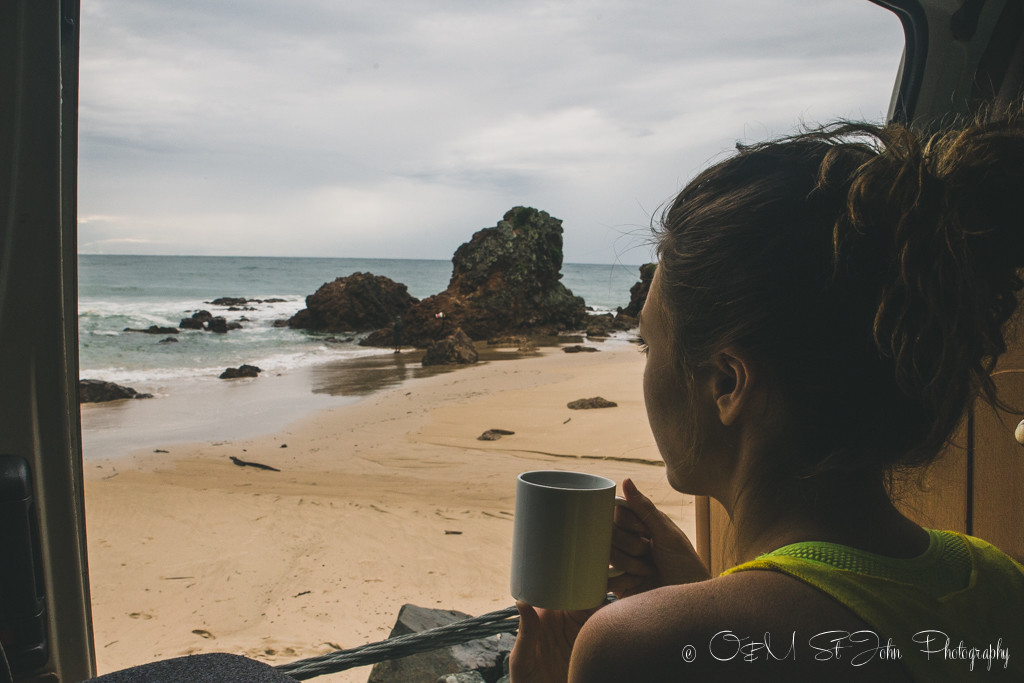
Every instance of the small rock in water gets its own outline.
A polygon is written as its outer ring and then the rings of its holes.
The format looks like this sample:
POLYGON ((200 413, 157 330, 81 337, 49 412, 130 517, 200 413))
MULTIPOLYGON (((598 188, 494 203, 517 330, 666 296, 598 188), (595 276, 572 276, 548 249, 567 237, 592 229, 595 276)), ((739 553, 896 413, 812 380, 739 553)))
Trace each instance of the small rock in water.
POLYGON ((208 303, 213 305, 224 306, 243 306, 250 301, 244 297, 219 297, 208 303))
POLYGON ((567 408, 576 410, 617 407, 617 404, 601 397, 596 397, 579 399, 568 403, 567 408))
POLYGON ((252 365, 243 364, 237 368, 228 368, 218 377, 222 379, 230 379, 246 377, 257 377, 261 370, 260 368, 252 365))
POLYGON ((162 344, 167 343, 178 343, 178 339, 177 339, 173 337, 167 337, 157 342, 162 344))
POLYGON ((144 329, 133 328, 127 327, 122 330, 125 332, 139 332, 149 334, 178 334, 179 332, 177 328, 171 327, 164 327, 153 325, 148 328, 144 329))
POLYGON ((212 332, 220 334, 226 334, 229 328, 226 319, 221 316, 215 316, 209 320, 206 324, 207 329, 212 332))

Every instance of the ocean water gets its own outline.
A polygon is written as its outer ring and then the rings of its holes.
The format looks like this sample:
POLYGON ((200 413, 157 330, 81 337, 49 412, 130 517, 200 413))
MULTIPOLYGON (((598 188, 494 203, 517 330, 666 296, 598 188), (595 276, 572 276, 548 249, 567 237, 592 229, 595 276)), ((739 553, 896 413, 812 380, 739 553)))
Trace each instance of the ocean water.
MULTIPOLYGON (((446 289, 451 273, 451 261, 429 260, 190 256, 79 255, 79 317, 80 377, 123 383, 145 392, 164 384, 216 376, 225 368, 247 363, 273 372, 389 352, 348 343, 326 342, 326 335, 272 326, 275 320, 286 319, 305 306, 305 297, 327 281, 359 271, 383 275, 406 284, 411 294, 421 299, 446 289), (123 331, 127 328, 173 327, 197 310, 207 310, 230 321, 240 320, 244 328, 224 334, 185 330, 176 335, 155 335, 123 331), (279 302, 249 304, 254 310, 234 311, 208 303, 216 298, 229 296, 253 299, 283 299, 279 302), (177 342, 160 342, 169 336, 177 342)), ((628 303, 630 287, 639 279, 638 265, 563 264, 563 283, 597 312, 606 312, 628 303)))

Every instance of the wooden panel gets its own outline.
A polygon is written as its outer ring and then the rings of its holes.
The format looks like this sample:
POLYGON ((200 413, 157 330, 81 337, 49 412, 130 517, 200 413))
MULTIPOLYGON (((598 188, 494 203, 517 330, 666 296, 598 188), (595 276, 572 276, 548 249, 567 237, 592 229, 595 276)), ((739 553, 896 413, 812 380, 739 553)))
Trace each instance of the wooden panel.
MULTIPOLYGON (((980 401, 975 410, 974 460, 973 525, 971 533, 992 543, 1019 561, 1024 562, 1024 448, 1016 442, 1013 432, 1021 416, 997 410, 980 401)), ((1024 407, 1024 369, 1005 369, 994 375, 1001 399, 1016 408, 1024 407)))
POLYGON ((898 508, 911 519, 925 527, 968 533, 968 424, 965 418, 951 442, 933 464, 926 469, 909 473, 895 488, 894 499, 898 508))
POLYGON ((697 496, 695 500, 696 512, 696 549, 701 558, 714 576, 736 564, 734 538, 731 522, 725 510, 717 501, 706 496, 697 496))
POLYGON ((710 531, 710 498, 706 496, 695 496, 694 500, 695 514, 695 538, 693 539, 697 553, 707 567, 711 568, 710 555, 712 541, 710 531))

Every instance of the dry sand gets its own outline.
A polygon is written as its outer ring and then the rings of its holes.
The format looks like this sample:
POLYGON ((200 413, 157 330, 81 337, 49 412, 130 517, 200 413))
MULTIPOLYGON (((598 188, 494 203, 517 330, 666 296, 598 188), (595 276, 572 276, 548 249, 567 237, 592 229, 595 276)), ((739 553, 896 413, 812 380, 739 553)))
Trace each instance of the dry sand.
MULTIPOLYGON (((598 473, 620 482, 628 475, 691 534, 694 526, 692 499, 669 489, 642 406, 642 356, 621 342, 596 353, 567 354, 548 348, 533 358, 488 363, 403 382, 353 403, 298 419, 276 434, 248 439, 165 446, 169 454, 154 455, 152 446, 129 457, 86 461, 86 506, 97 666, 101 673, 152 660, 200 652, 234 652, 277 664, 386 638, 403 602, 479 614, 511 605, 508 582, 515 475, 529 469, 571 469, 598 473), (583 411, 568 410, 568 401, 599 395, 618 403, 618 408, 583 411), (273 465, 280 473, 233 465, 230 456, 273 465), (516 432, 490 443, 475 438, 492 427, 516 432)), ((327 681, 366 681, 368 667, 317 679, 327 681)), ((262 378, 248 381, 250 392, 261 391, 262 378)))

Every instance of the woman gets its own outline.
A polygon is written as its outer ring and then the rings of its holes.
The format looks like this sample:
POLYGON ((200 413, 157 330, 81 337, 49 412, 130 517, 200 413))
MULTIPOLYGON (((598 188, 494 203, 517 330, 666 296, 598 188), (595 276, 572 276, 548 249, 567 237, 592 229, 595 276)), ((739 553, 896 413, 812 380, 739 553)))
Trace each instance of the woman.
POLYGON ((931 462, 979 392, 995 400, 990 370, 1006 346, 1002 330, 1016 307, 1024 256, 1024 124, 1012 117, 922 138, 904 127, 842 124, 746 149, 695 177, 665 212, 658 245, 659 265, 639 325, 648 356, 644 379, 646 410, 672 486, 685 493, 713 496, 727 509, 735 529, 735 551, 746 563, 712 579, 683 533, 627 480, 622 488, 633 512, 617 509, 612 564, 627 573, 609 582, 620 600, 590 613, 571 613, 520 607, 522 621, 511 664, 513 681, 851 680, 958 681, 979 673, 987 678, 1024 680, 1024 568, 981 540, 921 528, 895 509, 889 495, 892 473, 931 462))

